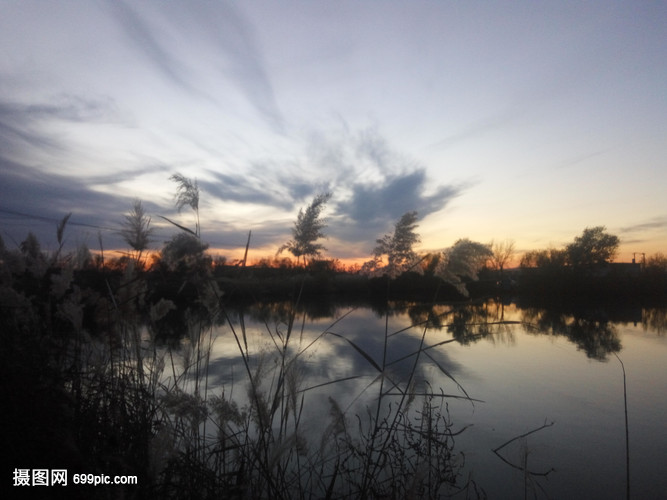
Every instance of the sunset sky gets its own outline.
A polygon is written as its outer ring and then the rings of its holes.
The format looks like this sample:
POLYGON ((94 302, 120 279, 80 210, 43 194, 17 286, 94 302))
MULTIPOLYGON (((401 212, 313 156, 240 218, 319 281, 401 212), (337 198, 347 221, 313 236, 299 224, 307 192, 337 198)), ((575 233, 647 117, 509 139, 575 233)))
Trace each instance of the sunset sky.
POLYGON ((603 225, 622 240, 617 261, 630 261, 633 252, 667 252, 667 3, 650 1, 533 2, 377 1, 65 1, 49 2, 0 0, 0 235, 10 249, 32 229, 46 249, 55 249, 55 222, 73 212, 67 234, 69 245, 85 243, 95 251, 100 231, 106 248, 124 246, 116 231, 137 197, 153 217, 156 250, 177 230, 156 217, 161 214, 193 227, 192 213, 175 211, 173 172, 197 179, 201 190, 200 214, 203 240, 230 257, 239 257, 252 229, 251 259, 271 255, 288 239, 295 216, 318 192, 329 191, 327 256, 345 259, 368 257, 375 243, 406 210, 420 212, 421 251, 443 249, 463 237, 482 242, 515 240, 517 252, 568 244, 587 227, 603 225))

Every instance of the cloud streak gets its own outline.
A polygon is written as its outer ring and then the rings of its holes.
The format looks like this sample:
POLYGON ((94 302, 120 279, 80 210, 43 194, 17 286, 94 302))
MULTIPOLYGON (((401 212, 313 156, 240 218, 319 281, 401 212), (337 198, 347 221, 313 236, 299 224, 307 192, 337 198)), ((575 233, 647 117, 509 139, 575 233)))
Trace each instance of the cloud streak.
POLYGON ((28 106, 15 105, 5 102, 0 102, 0 151, 5 155, 9 154, 16 155, 22 154, 26 148, 36 148, 40 150, 54 151, 62 149, 60 142, 53 139, 40 130, 34 118, 34 113, 31 113, 28 106))
POLYGON ((28 150, 35 149, 48 153, 60 153, 68 151, 68 146, 65 139, 59 137, 56 127, 65 123, 85 124, 115 121, 119 120, 119 113, 112 99, 100 99, 87 98, 65 94, 54 95, 47 103, 43 101, 29 104, 0 100, 0 154, 24 158, 28 150))
POLYGON ((277 165, 267 164, 263 162, 257 162, 242 174, 215 172, 208 172, 215 179, 211 181, 203 180, 199 183, 207 193, 220 200, 271 206, 285 210, 293 209, 296 203, 304 200, 316 192, 317 187, 301 176, 277 165))
POLYGON ((659 217, 655 217, 647 221, 636 224, 629 226, 620 227, 619 231, 624 234, 639 232, 662 230, 667 230, 667 216, 661 216, 659 217))
POLYGON ((172 4, 161 4, 158 10, 144 4, 138 8, 125 2, 110 2, 111 9, 134 51, 142 53, 159 74, 187 93, 215 103, 220 103, 216 97, 226 80, 234 82, 238 91, 242 93, 274 131, 280 133, 284 132, 285 120, 277 105, 272 84, 258 41, 251 24, 233 5, 222 2, 198 4, 197 8, 176 2, 172 4), (178 57, 180 47, 193 44, 206 49, 196 57, 178 57), (209 72, 217 76, 217 87, 205 89, 203 82, 209 72), (155 19, 159 19, 165 23, 161 25, 155 19))
POLYGON ((149 62, 168 80, 190 93, 200 94, 183 75, 187 74, 185 65, 181 64, 160 41, 147 22, 131 7, 123 1, 115 1, 108 4, 117 19, 119 24, 132 42, 134 49, 144 54, 149 62))

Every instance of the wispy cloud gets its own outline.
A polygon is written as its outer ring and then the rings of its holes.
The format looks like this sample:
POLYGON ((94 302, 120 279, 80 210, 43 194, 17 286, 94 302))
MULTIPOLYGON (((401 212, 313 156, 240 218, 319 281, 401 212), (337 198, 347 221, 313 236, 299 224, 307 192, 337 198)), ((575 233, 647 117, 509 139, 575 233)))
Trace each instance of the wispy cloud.
POLYGON ((4 155, 13 154, 22 154, 26 147, 35 148, 42 150, 57 150, 62 148, 61 143, 50 136, 46 134, 40 129, 39 124, 32 117, 28 107, 4 102, 0 102, 0 150, 4 155))
POLYGON ((554 164, 554 169, 564 169, 576 166, 582 163, 584 163, 591 159, 607 153, 609 149, 599 150, 583 153, 573 157, 565 159, 555 165, 554 164))
POLYGON ((629 245, 638 245, 633 250, 643 250, 639 245, 652 245, 657 241, 664 240, 667 229, 667 215, 662 215, 643 220, 631 225, 626 225, 615 230, 619 235, 623 244, 627 247, 629 245))
MULTIPOLYGON (((220 67, 221 73, 231 78, 237 82, 239 88, 273 128, 276 132, 283 132, 285 124, 284 118, 277 104, 269 73, 257 37, 251 24, 232 3, 216 3, 217 12, 209 12, 205 9, 196 11, 196 21, 207 28, 207 33, 215 38, 216 46, 223 50, 227 57, 228 65, 220 67)), ((188 9, 194 13, 195 9, 188 9)))
POLYGON ((450 135, 431 145, 429 147, 435 149, 444 149, 452 147, 462 143, 481 138, 497 130, 499 130, 516 120, 523 110, 520 106, 515 109, 511 109, 476 121, 468 126, 462 127, 460 131, 450 135))
POLYGON ((129 5, 123 1, 108 2, 112 13, 116 16, 120 25, 133 43, 134 48, 145 55, 148 62, 170 81, 176 85, 191 93, 199 93, 184 75, 187 75, 187 67, 179 62, 163 44, 158 38, 149 24, 129 5))
POLYGON ((61 120, 75 122, 95 122, 118 121, 120 117, 117 107, 113 99, 106 97, 93 98, 67 94, 53 95, 47 103, 38 103, 21 106, 16 106, 20 113, 37 120, 47 119, 61 120))
POLYGON ((168 81, 190 94, 215 102, 217 89, 205 88, 198 78, 204 73, 213 72, 219 79, 221 89, 225 80, 233 82, 239 92, 243 94, 274 131, 283 133, 285 120, 278 107, 271 82, 257 37, 250 23, 234 5, 223 2, 200 3, 195 9, 190 5, 177 2, 170 4, 159 4, 159 8, 144 4, 139 7, 122 1, 110 3, 111 9, 128 38, 133 50, 144 55, 149 63, 168 81), (202 47, 203 52, 180 53, 181 47, 202 47), (162 23, 155 22, 158 18, 162 23))
POLYGON ((326 190, 320 184, 302 175, 291 165, 280 165, 270 161, 255 161, 241 173, 211 172, 207 173, 215 179, 213 181, 203 180, 199 183, 205 191, 212 196, 223 201, 229 201, 270 206, 285 210, 290 210, 320 190, 326 190))
POLYGON ((91 186, 113 186, 122 183, 127 183, 138 180, 142 176, 153 174, 162 174, 166 180, 170 173, 174 170, 172 166, 161 163, 141 165, 130 170, 116 170, 107 174, 87 176, 85 178, 86 185, 91 186))
POLYGON ((619 231, 623 234, 659 230, 667 230, 667 216, 658 216, 660 217, 655 217, 643 222, 638 223, 630 226, 625 226, 620 228, 619 231))
POLYGON ((28 104, 6 100, 0 102, 0 150, 5 154, 16 154, 22 157, 29 148, 35 148, 49 152, 65 151, 67 146, 55 131, 58 124, 64 122, 82 123, 116 121, 121 118, 113 100, 106 98, 87 98, 65 94, 51 96, 48 102, 41 101, 28 104))

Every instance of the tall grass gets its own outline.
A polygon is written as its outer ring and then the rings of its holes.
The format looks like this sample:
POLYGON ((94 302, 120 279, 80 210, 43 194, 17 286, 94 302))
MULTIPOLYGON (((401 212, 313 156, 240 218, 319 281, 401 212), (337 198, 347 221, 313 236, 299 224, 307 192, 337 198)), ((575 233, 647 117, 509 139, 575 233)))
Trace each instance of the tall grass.
MULTIPOLYGON (((216 438, 209 442, 208 454, 197 457, 201 466, 213 471, 220 490, 251 498, 388 497, 403 498, 414 496, 433 498, 455 491, 462 457, 453 454, 454 436, 446 402, 448 396, 441 390, 433 391, 427 383, 418 384, 415 375, 424 350, 425 326, 418 350, 409 356, 415 360, 407 380, 398 380, 392 375, 387 355, 387 346, 393 333, 389 331, 389 311, 385 315, 384 348, 382 359, 378 361, 350 339, 332 330, 336 322, 303 345, 303 321, 299 332, 296 317, 300 293, 288 314, 284 328, 264 323, 272 350, 253 352, 248 346, 248 335, 242 313, 235 323, 220 301, 211 313, 225 318, 241 358, 245 376, 247 404, 241 408, 224 394, 208 399, 209 419, 217 430, 216 438), (301 358, 317 343, 331 341, 331 337, 342 339, 376 371, 376 376, 366 389, 376 388, 377 394, 371 407, 367 407, 365 413, 351 415, 330 397, 328 423, 318 440, 303 425, 302 417, 308 394, 323 386, 304 387, 301 365, 301 358)), ((329 381, 325 385, 341 383, 351 378, 329 381)), ((194 402, 190 407, 193 412, 202 415, 194 402)), ((179 460, 191 461, 192 455, 181 455, 179 460)))
MULTIPOLYGON (((171 300, 153 298, 141 271, 129 266, 121 276, 106 276, 103 289, 88 288, 77 282, 75 270, 66 265, 56 270, 44 266, 25 275, 17 273, 2 274, 1 288, 3 311, 3 371, 15 409, 7 425, 15 425, 23 418, 21 429, 57 449, 47 466, 95 474, 139 475, 139 485, 80 491, 85 498, 374 498, 435 498, 461 492, 464 497, 476 493, 458 476, 463 457, 454 450, 455 431, 448 412, 448 395, 418 377, 420 362, 434 362, 425 343, 428 322, 424 322, 417 350, 404 356, 412 365, 407 377, 400 377, 391 370, 397 361, 388 359, 389 346, 397 332, 389 329, 389 310, 385 312, 384 330, 368 334, 383 336, 383 352, 379 360, 338 329, 345 314, 313 338, 304 336, 307 318, 297 316, 303 288, 299 288, 282 324, 265 323, 265 336, 269 341, 270 349, 254 349, 242 311, 236 316, 226 308, 224 296, 211 276, 199 272, 196 280, 183 276, 195 290, 196 304, 181 313, 184 331, 179 346, 160 345, 158 338, 175 305, 171 300), (362 376, 355 375, 310 386, 304 375, 304 359, 319 343, 342 342, 352 355, 358 352, 374 375, 362 391, 374 395, 360 412, 329 397, 320 426, 305 421, 305 409, 323 390, 362 376), (211 356, 215 343, 216 324, 226 323, 225 333, 234 339, 243 368, 243 376, 230 386, 213 388, 210 383, 211 356), (30 390, 51 391, 50 399, 38 403, 16 394, 16 387, 28 380, 30 390), (51 412, 53 428, 39 432, 46 409, 51 412)), ((25 449, 21 455, 29 462, 38 458, 25 449)), ((9 443, 19 449, 20 439, 9 443)))

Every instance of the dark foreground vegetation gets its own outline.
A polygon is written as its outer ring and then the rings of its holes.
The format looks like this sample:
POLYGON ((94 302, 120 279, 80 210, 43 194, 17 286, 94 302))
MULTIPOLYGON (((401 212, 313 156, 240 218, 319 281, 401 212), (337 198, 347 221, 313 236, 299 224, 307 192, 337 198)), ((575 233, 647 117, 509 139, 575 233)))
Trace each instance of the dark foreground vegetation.
MULTIPOLYGON (((214 270, 206 260, 185 258, 179 266, 140 271, 131 259, 124 268, 78 268, 72 255, 56 259, 25 245, 19 253, 3 250, 0 274, 0 326, 3 347, 0 354, 3 451, 13 467, 4 472, 8 484, 14 468, 68 469, 70 486, 39 491, 39 495, 82 498, 344 498, 478 496, 474 483, 459 475, 463 456, 454 449, 455 428, 448 415, 445 393, 414 377, 421 353, 413 353, 415 368, 407 380, 393 380, 386 375, 386 359, 375 360, 349 341, 379 374, 371 389, 378 391, 375 403, 361 414, 349 415, 330 397, 328 417, 317 437, 304 434, 301 418, 311 393, 299 376, 302 350, 292 345, 296 313, 305 297, 321 286, 324 274, 246 276, 231 268, 214 270), (268 329, 276 348, 270 359, 248 347, 242 313, 231 312, 231 305, 245 303, 258 292, 271 296, 287 293, 291 298, 284 310, 286 328, 268 329), (235 383, 236 399, 223 391, 214 394, 207 388, 213 326, 227 323, 245 367, 245 378, 235 383), (72 485, 73 473, 137 476, 139 484, 100 487, 72 485), (185 360, 182 367, 174 367, 176 349, 185 360), (262 293, 257 283, 268 284, 262 293)), ((362 292, 373 300, 373 287, 388 285, 384 280, 362 292)), ((14 487, 11 493, 38 493, 14 487)), ((327 331, 315 341, 323 343, 327 331)))

